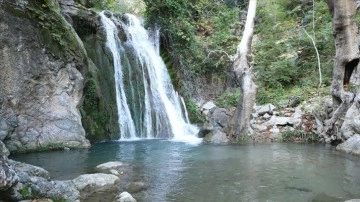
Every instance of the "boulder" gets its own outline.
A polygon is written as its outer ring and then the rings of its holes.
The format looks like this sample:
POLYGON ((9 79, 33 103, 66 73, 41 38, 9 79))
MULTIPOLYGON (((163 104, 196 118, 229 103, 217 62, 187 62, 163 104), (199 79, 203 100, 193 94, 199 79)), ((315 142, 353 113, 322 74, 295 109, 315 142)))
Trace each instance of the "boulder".
POLYGON ((254 107, 256 111, 256 112, 259 116, 263 116, 265 113, 269 113, 267 114, 272 115, 274 110, 277 108, 273 105, 269 103, 269 104, 262 105, 260 106, 256 106, 254 107))
POLYGON ((212 102, 214 101, 210 101, 206 103, 201 107, 201 112, 205 115, 207 115, 211 109, 215 108, 217 106, 212 102))
POLYGON ((136 202, 136 201, 132 196, 132 195, 127 192, 122 192, 122 193, 118 195, 120 196, 117 196, 116 202, 136 202))
POLYGON ((90 195, 96 192, 98 192, 110 190, 115 189, 118 184, 120 181, 119 177, 116 176, 116 175, 100 173, 95 173, 97 174, 87 174, 81 175, 78 177, 72 180, 72 181, 75 185, 75 186, 80 192, 82 198, 85 198, 90 195))
POLYGON ((219 129, 215 129, 210 132, 210 133, 205 136, 204 141, 204 142, 208 143, 217 144, 226 144, 230 142, 226 134, 219 129))
POLYGON ((296 96, 291 96, 289 100, 288 105, 290 107, 295 107, 300 104, 300 97, 296 96))
POLYGON ((263 116, 264 119, 268 119, 272 117, 267 113, 266 112, 263 116))
POLYGON ((31 198, 50 198, 56 200, 77 201, 80 197, 80 192, 76 189, 75 184, 71 181, 49 181, 49 173, 45 169, 25 163, 9 160, 9 164, 13 169, 14 173, 16 173, 18 179, 16 184, 3 194, 5 198, 10 198, 15 201, 18 201, 31 198))
POLYGON ((213 129, 217 129, 226 128, 230 120, 232 115, 228 110, 223 108, 219 108, 215 107, 210 110, 207 116, 207 120, 204 125, 204 129, 212 130, 213 129))
POLYGON ((262 124, 251 124, 251 127, 255 130, 259 132, 265 132, 267 130, 267 126, 262 124))
POLYGON ((80 198, 80 193, 73 182, 69 180, 65 181, 55 181, 41 180, 38 182, 33 182, 30 184, 31 192, 36 193, 37 198, 38 197, 40 196, 46 198, 51 198, 57 200, 74 201, 78 201, 80 198))
POLYGON ((22 176, 24 177, 20 177, 20 179, 24 182, 26 182, 27 178, 32 177, 39 177, 43 178, 47 180, 50 179, 49 172, 44 169, 40 167, 25 163, 12 160, 9 160, 9 164, 14 168, 15 172, 19 174, 20 175, 25 175, 29 177, 22 176))
POLYGON ((351 137, 343 143, 339 144, 336 148, 337 150, 357 155, 360 155, 360 135, 358 134, 355 135, 351 137))

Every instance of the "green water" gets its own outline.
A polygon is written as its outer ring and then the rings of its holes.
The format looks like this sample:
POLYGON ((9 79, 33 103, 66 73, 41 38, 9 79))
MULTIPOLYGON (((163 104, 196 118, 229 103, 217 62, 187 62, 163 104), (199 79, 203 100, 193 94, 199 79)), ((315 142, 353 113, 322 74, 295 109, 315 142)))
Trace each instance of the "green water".
MULTIPOLYGON (((207 202, 238 201, 342 201, 353 198, 360 198, 360 162, 358 157, 342 154, 327 146, 321 145, 279 144, 241 145, 225 146, 203 145, 196 146, 183 143, 157 140, 149 140, 145 141, 101 143, 93 145, 90 150, 48 152, 12 156, 13 159, 30 163, 43 167, 48 170, 54 179, 71 179, 81 174, 91 172, 96 165, 106 162, 116 160, 129 163, 134 166, 132 177, 136 180, 141 180, 148 184, 148 189, 132 195, 139 201, 185 201, 207 202)), ((95 197, 88 201, 108 201, 109 199, 99 193, 100 197, 95 197)))

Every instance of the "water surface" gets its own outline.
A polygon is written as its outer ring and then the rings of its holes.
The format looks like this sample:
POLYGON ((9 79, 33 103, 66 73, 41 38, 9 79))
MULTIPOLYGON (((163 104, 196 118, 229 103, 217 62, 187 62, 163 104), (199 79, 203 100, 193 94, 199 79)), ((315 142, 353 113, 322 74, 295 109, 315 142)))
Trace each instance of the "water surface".
MULTIPOLYGON (((147 190, 133 195, 140 201, 194 201, 198 202, 205 201, 305 201, 342 201, 353 198, 360 198, 360 158, 339 153, 332 148, 322 145, 277 144, 241 145, 224 146, 204 145, 190 145, 185 143, 157 140, 148 140, 146 141, 99 143, 94 145, 89 150, 61 151, 27 154, 12 156, 13 159, 30 163, 43 167, 48 170, 54 179, 71 179, 81 174, 91 172, 96 165, 106 162, 116 160, 129 163, 134 165, 134 179, 143 181, 149 185, 147 190)), ((101 201, 98 197, 95 201, 101 201)))

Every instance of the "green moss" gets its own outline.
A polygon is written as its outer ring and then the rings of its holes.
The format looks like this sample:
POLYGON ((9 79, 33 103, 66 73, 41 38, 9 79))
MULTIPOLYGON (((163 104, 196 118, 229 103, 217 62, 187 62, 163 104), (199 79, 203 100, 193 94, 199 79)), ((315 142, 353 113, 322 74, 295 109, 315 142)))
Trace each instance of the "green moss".
POLYGON ((20 196, 21 194, 22 199, 31 199, 33 198, 33 194, 29 185, 24 186, 20 191, 19 189, 20 196))
POLYGON ((101 94, 100 87, 98 83, 97 73, 92 71, 87 73, 86 80, 84 91, 84 102, 82 106, 80 111, 83 118, 83 123, 84 127, 87 132, 87 138, 91 140, 102 140, 106 136, 107 132, 105 127, 110 120, 109 116, 106 112, 104 101, 101 94))
POLYGON ((54 0, 39 0, 37 1, 30 1, 26 8, 26 15, 40 30, 40 38, 45 46, 49 51, 54 56, 65 61, 77 60, 79 64, 83 64, 86 55, 83 48, 77 39, 77 37, 70 26, 67 23, 60 13, 60 8, 58 2, 54 0))

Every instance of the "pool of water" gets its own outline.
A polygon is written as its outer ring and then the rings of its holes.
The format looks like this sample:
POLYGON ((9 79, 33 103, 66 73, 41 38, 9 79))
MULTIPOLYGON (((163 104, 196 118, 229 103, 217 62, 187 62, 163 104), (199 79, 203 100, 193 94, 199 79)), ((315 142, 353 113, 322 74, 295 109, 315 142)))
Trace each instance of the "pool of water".
MULTIPOLYGON (((81 174, 91 172, 96 165, 106 162, 115 160, 129 163, 135 166, 134 176, 148 184, 148 190, 133 195, 139 201, 194 201, 198 202, 221 201, 233 202, 242 201, 342 201, 353 198, 360 198, 360 162, 358 157, 339 153, 330 146, 310 144, 273 144, 239 145, 218 146, 201 144, 196 146, 184 143, 158 140, 149 140, 145 141, 100 143, 93 145, 91 149, 84 150, 45 152, 10 156, 14 159, 40 166, 48 170, 53 179, 71 179, 81 174)), ((98 198, 92 201, 102 201, 98 198)))

